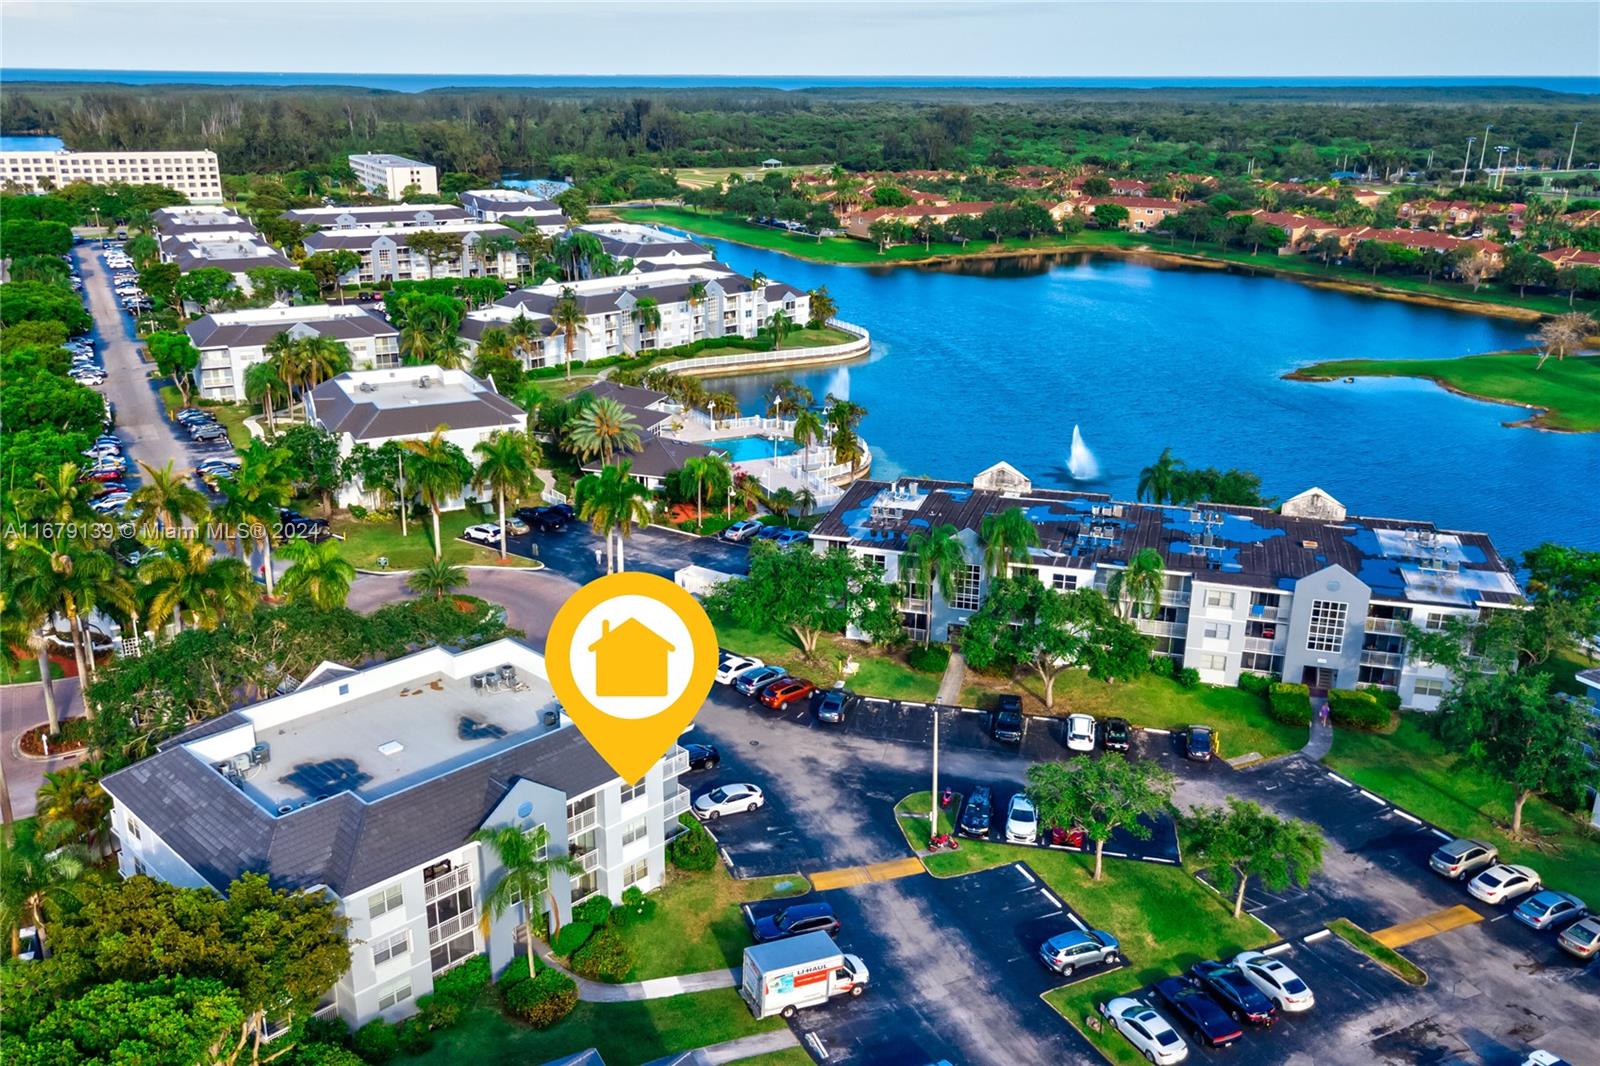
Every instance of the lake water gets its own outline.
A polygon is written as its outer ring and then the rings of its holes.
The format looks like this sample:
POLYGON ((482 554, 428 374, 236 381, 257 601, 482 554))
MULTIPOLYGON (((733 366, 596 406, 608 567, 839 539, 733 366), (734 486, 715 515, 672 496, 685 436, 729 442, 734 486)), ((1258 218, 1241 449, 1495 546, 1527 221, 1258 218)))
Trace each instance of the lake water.
MULTIPOLYGON (((1138 472, 1168 446, 1191 466, 1244 467, 1261 475, 1266 493, 1282 499, 1317 484, 1359 514, 1432 520, 1443 527, 1487 531, 1507 555, 1549 540, 1600 549, 1600 437, 1503 428, 1520 410, 1457 397, 1425 381, 1361 379, 1352 384, 1285 382, 1280 375, 1312 361, 1344 357, 1444 357, 1527 345, 1525 324, 1315 289, 1289 281, 1091 256, 974 263, 943 269, 839 267, 805 262, 771 252, 710 240, 727 263, 808 289, 826 284, 846 319, 871 329, 875 348, 871 360, 791 375, 816 393, 847 396, 869 409, 861 431, 873 448, 875 476, 906 474, 963 480, 1003 459, 1045 486, 1074 487, 1133 498, 1138 472), (1099 463, 1099 478, 1076 482, 1066 469, 1074 425, 1099 463)), ((752 413, 768 399, 776 374, 722 379, 752 413)))

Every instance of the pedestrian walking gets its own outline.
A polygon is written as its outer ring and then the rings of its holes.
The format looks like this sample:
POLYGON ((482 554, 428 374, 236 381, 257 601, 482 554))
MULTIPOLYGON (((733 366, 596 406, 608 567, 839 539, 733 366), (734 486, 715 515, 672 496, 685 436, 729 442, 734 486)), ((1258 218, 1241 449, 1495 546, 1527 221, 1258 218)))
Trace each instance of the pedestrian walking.
POLYGON ((1327 728, 1330 726, 1330 709, 1328 703, 1323 703, 1319 709, 1319 722, 1322 727, 1327 728))

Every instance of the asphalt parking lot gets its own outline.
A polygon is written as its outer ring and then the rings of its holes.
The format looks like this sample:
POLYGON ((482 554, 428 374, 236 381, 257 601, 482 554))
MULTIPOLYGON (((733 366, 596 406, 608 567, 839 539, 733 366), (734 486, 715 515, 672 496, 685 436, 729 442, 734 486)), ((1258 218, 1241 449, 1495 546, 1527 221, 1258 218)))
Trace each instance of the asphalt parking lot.
MULTIPOLYGON (((691 564, 728 573, 745 574, 748 570, 748 549, 744 546, 706 537, 695 537, 656 527, 637 528, 625 543, 624 558, 628 571, 653 573, 671 579, 677 570, 691 564)), ((579 583, 591 581, 605 574, 604 540, 582 522, 574 521, 561 531, 548 533, 537 531, 510 538, 509 549, 518 555, 537 558, 557 572, 579 583)), ((495 520, 485 516, 484 522, 495 520)))

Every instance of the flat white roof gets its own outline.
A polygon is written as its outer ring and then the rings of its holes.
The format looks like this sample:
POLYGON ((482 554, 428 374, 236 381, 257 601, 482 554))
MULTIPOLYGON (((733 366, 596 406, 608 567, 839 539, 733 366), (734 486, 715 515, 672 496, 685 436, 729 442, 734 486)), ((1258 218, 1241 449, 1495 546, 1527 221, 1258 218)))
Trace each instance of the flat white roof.
POLYGON ((379 166, 410 168, 431 168, 433 164, 429 164, 403 156, 387 153, 356 153, 348 157, 351 162, 359 161, 379 166))

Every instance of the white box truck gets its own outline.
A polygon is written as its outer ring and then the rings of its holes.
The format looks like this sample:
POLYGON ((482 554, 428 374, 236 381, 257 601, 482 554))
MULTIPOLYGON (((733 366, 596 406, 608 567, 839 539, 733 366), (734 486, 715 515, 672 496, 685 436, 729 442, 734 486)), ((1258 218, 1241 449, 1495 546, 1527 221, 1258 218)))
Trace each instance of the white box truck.
POLYGON ((870 980, 868 969, 858 956, 842 952, 826 932, 814 932, 787 939, 745 948, 740 993, 758 1020, 778 1015, 791 1018, 798 1009, 818 1005, 837 995, 860 995, 870 980))

